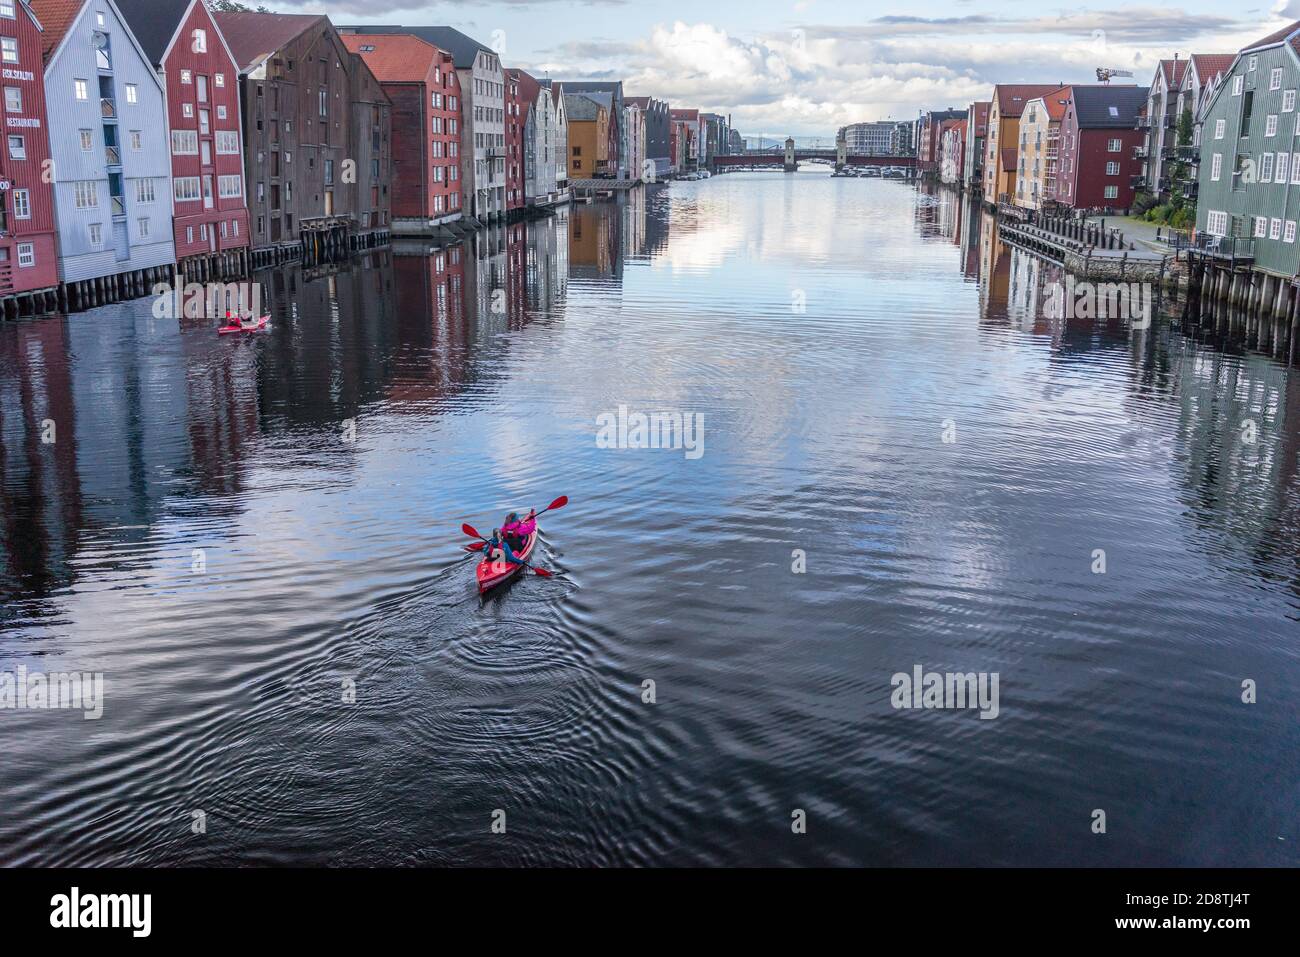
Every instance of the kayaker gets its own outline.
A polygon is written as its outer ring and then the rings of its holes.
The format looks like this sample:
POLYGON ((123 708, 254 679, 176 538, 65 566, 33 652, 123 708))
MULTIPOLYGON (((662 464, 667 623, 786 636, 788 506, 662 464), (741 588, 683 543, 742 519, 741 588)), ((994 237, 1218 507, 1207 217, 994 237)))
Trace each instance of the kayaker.
POLYGON ((526 541, 536 531, 536 511, 534 507, 524 518, 517 523, 516 532, 522 541, 526 541))
POLYGON ((504 560, 514 564, 522 564, 521 560, 516 556, 502 529, 498 528, 493 530, 493 534, 485 547, 485 553, 489 562, 504 560))
POLYGON ((516 512, 512 512, 507 515, 502 527, 503 534, 513 549, 522 549, 525 543, 528 534, 521 532, 521 524, 516 512))

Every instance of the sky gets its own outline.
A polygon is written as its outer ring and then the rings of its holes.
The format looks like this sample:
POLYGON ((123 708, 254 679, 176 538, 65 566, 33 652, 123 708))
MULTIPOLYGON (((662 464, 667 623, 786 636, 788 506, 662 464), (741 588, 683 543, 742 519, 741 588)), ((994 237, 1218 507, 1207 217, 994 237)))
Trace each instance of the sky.
POLYGON ((627 95, 654 95, 679 105, 732 115, 733 126, 748 136, 832 137, 840 125, 867 120, 914 118, 920 109, 962 108, 989 95, 996 82, 1094 82, 1097 66, 1131 70, 1135 78, 1114 80, 1149 85, 1159 58, 1196 53, 1230 53, 1300 18, 1300 0, 1246 0, 1250 8, 1198 0, 1177 5, 1142 0, 1053 7, 1022 0, 936 0, 919 15, 914 6, 893 0, 534 0, 260 0, 275 11, 326 13, 337 23, 450 24, 500 51, 505 64, 557 79, 622 79, 627 95))

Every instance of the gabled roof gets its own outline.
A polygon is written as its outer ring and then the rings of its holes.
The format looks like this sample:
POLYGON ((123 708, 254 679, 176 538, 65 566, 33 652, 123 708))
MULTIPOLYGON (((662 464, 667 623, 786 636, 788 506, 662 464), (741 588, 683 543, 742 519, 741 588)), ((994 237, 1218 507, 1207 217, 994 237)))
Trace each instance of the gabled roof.
POLYGON ((519 97, 523 105, 521 109, 521 118, 526 122, 528 113, 540 94, 541 86, 537 80, 525 71, 517 69, 511 72, 516 74, 519 90, 519 97))
POLYGON ((1024 107, 1029 100, 1062 88, 1061 84, 997 84, 994 89, 993 101, 996 105, 999 117, 1019 117, 1023 111, 1024 107))
POLYGON ((1188 60, 1177 59, 1162 59, 1159 63, 1159 70, 1163 73, 1167 89, 1177 89, 1181 83, 1188 60))
POLYGON ((1149 90, 1135 85, 1073 86, 1073 98, 1078 128, 1100 128, 1134 129, 1139 114, 1148 102, 1149 90))
POLYGON ((1200 79, 1202 85, 1216 76, 1229 72, 1236 56, 1235 54, 1193 54, 1190 59, 1194 73, 1200 79))
POLYGON ((342 34, 356 33, 375 34, 404 34, 414 36, 452 55, 458 69, 471 69, 481 51, 493 56, 498 56, 490 47, 450 26, 365 25, 337 26, 338 31, 342 34))
POLYGON ((241 72, 246 73, 309 29, 328 21, 324 15, 241 12, 216 12, 212 15, 222 32, 241 72))
MULTIPOLYGON (((1300 30, 1300 21, 1297 21, 1243 48, 1240 52, 1244 52, 1278 44, 1290 38, 1300 30)), ((1293 46, 1295 45, 1293 38, 1293 46)))
POLYGON ((86 0, 30 0, 30 7, 39 19, 44 29, 42 36, 42 55, 48 60, 52 52, 59 44, 85 5, 86 0))
POLYGON ((566 115, 570 121, 597 121, 600 111, 603 107, 587 95, 577 93, 571 94, 567 93, 563 96, 566 115))
POLYGON ((439 49, 414 36, 385 34, 381 35, 361 34, 346 34, 339 37, 350 52, 359 55, 380 82, 422 82, 430 75, 439 58, 439 49))
POLYGON ((115 0, 118 9, 150 61, 155 67, 160 66, 164 55, 190 7, 193 0, 115 0))

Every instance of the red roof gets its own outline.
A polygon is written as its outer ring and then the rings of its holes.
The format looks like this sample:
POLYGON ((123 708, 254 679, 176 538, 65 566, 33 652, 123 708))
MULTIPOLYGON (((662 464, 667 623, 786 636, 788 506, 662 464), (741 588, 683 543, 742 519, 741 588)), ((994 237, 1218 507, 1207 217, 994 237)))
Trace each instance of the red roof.
POLYGON ((1248 50, 1273 45, 1281 42, 1285 40, 1300 29, 1300 21, 1296 21, 1285 27, 1259 40, 1244 47, 1243 50, 1248 50))
POLYGON ((1168 89, 1176 89, 1181 83, 1188 61, 1181 59, 1161 59, 1159 68, 1163 71, 1168 89))
POLYGON ((519 87, 519 97, 522 104, 520 117, 522 121, 526 121, 528 112, 536 101, 541 89, 540 83, 528 73, 522 70, 515 70, 519 87))
POLYGON ((698 109, 671 109, 670 114, 673 119, 686 120, 698 120, 698 109))
POLYGON ((340 38, 348 50, 359 55, 380 82, 419 82, 425 80, 431 73, 438 58, 438 48, 414 36, 399 34, 343 34, 340 38))
POLYGON ((30 5, 44 29, 42 40, 43 55, 47 58, 62 39, 85 4, 85 0, 30 0, 30 5))
POLYGON ((245 72, 261 60, 266 58, 318 23, 329 22, 323 15, 262 13, 247 11, 234 12, 214 12, 213 16, 223 34, 241 72, 245 72))
POLYGON ((1019 117, 1027 101, 1062 88, 1060 84, 997 84, 994 90, 994 100, 997 105, 999 117, 1019 117))
POLYGON ((1193 64, 1196 74, 1203 83, 1218 75, 1226 73, 1230 70, 1236 54, 1193 54, 1190 59, 1193 64))

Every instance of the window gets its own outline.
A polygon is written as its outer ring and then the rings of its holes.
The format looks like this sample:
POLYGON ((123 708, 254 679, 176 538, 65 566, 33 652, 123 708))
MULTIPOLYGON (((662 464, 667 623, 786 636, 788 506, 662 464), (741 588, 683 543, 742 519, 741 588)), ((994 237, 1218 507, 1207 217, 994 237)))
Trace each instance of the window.
POLYGON ((1275 183, 1287 183, 1288 163, 1291 154, 1285 152, 1278 152, 1276 156, 1275 183))
POLYGON ((217 105, 217 119, 227 119, 227 107, 224 105, 217 105))
POLYGON ((18 113, 22 113, 22 96, 20 88, 12 87, 5 87, 5 108, 7 112, 18 113))
POLYGON ((1270 83, 1269 87, 1270 91, 1281 89, 1283 70, 1281 67, 1277 67, 1272 70, 1270 74, 1270 83))
POLYGON ((21 135, 8 135, 8 149, 11 159, 18 160, 22 160, 26 159, 25 143, 25 137, 21 135))
POLYGON ((17 253, 18 265, 25 268, 33 266, 35 262, 34 247, 34 243, 20 243, 17 247, 17 253))
POLYGON ((225 77, 224 73, 216 73, 214 77, 215 87, 225 87, 225 77))
POLYGON ((1118 138, 1108 139, 1108 152, 1118 153, 1122 151, 1122 140, 1118 138))
POLYGON ((194 108, 192 103, 183 103, 183 116, 189 118, 193 118, 194 114, 194 108))
POLYGON ((199 178, 195 176, 190 177, 178 177, 173 180, 174 188, 174 198, 176 202, 197 201, 201 199, 199 178))
POLYGON ((1241 95, 1243 87, 1244 77, 1240 75, 1234 77, 1232 92, 1234 96, 1241 95))
POLYGON ((319 91, 319 116, 323 118, 327 117, 328 94, 326 88, 321 88, 319 91))
POLYGON ((8 18, 15 18, 15 0, 0 0, 0 16, 8 18))
POLYGON ((96 16, 96 22, 98 27, 104 27, 106 23, 106 18, 105 14, 101 11, 97 11, 96 16))
POLYGON ((88 152, 93 149, 93 134, 91 130, 86 129, 79 130, 80 145, 82 150, 88 152))
POLYGON ((1118 175, 1120 171, 1120 163, 1112 161, 1107 163, 1106 170, 1106 175, 1111 176, 1118 175))
POLYGON ((1277 115, 1271 114, 1266 117, 1265 134, 1266 137, 1270 137, 1276 134, 1278 126, 1278 119, 1277 115))
POLYGON ((88 232, 90 244, 97 247, 102 245, 103 240, 102 229, 102 224, 98 223, 93 223, 88 225, 88 232))
POLYGON ((1282 109, 1283 112, 1293 112, 1295 108, 1295 104, 1296 90, 1290 89, 1283 92, 1282 109))
POLYGON ((191 70, 187 69, 182 69, 180 74, 181 78, 181 83, 188 85, 193 83, 193 75, 191 70))
POLYGON ((1118 195, 1118 187, 1114 185, 1104 187, 1104 198, 1109 199, 1116 199, 1118 195))
POLYGON ((204 29, 194 29, 192 35, 192 48, 195 53, 203 53, 207 51, 206 32, 204 29))
POLYGON ((1207 214, 1206 230, 1209 234, 1219 236, 1226 236, 1227 230, 1227 213, 1224 211, 1218 211, 1210 210, 1207 214))
POLYGON ((193 130, 172 130, 172 155, 196 155, 198 151, 198 133, 193 130))
POLYGON ((134 130, 129 132, 129 139, 132 151, 139 152, 142 150, 142 133, 138 130, 134 130))
POLYGON ((215 135, 216 140, 215 144, 217 154, 222 155, 231 155, 239 153, 239 144, 238 133, 234 131, 222 131, 218 130, 215 135))
POLYGON ((1216 120, 1214 131, 1214 139, 1223 139, 1225 134, 1225 128, 1226 124, 1224 119, 1221 118, 1216 120))
POLYGON ((198 75, 196 88, 197 94, 197 98, 199 102, 208 102, 208 81, 206 75, 198 75))
POLYGON ((1296 236, 1296 221, 1292 220, 1285 221, 1283 241, 1287 243, 1294 243, 1296 236))
POLYGON ((1268 222, 1266 217, 1254 217, 1253 226, 1253 237, 1262 238, 1266 236, 1268 222))
POLYGON ((0 39, 0 59, 8 63, 15 63, 19 62, 19 56, 17 39, 12 37, 4 37, 0 39))
POLYGON ((74 91, 76 100, 80 101, 84 101, 88 100, 88 82, 84 79, 74 79, 74 91))
POLYGON ((125 86, 125 92, 126 102, 129 104, 134 104, 138 102, 138 88, 136 84, 132 83, 127 83, 125 86))
POLYGON ((1292 184, 1300 184, 1300 153, 1293 153, 1291 159, 1291 180, 1292 184))
POLYGON ((222 175, 218 177, 218 182, 219 196, 222 198, 238 198, 242 196, 241 175, 222 175))
POLYGON ((30 193, 28 189, 15 189, 13 192, 13 203, 14 215, 16 219, 29 219, 31 216, 30 197, 30 193))
POLYGON ((1272 240, 1277 240, 1281 238, 1282 223, 1279 218, 1271 218, 1269 226, 1269 238, 1272 240))
POLYGON ((142 217, 137 220, 137 229, 138 237, 142 239, 150 237, 150 220, 146 217, 142 217))
POLYGON ((202 108, 199 112, 199 119, 200 133, 207 135, 210 131, 210 111, 202 108))
POLYGON ((153 179, 139 179, 135 181, 136 185, 136 204, 150 204, 156 201, 155 183, 153 179))
POLYGON ((1273 162, 1274 158, 1272 153, 1265 153, 1260 156, 1258 170, 1259 176, 1257 181, 1266 183, 1272 180, 1273 170, 1273 162))

